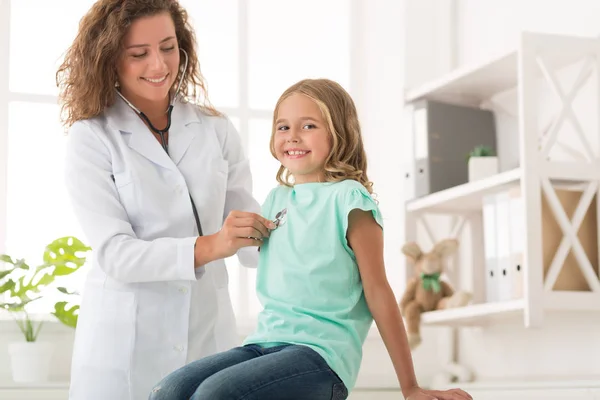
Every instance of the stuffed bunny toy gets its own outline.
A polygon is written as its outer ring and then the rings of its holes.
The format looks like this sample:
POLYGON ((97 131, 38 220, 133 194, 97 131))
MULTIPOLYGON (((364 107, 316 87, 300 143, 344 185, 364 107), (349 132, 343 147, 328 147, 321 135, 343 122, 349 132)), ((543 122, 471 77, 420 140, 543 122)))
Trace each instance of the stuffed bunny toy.
POLYGON ((429 253, 424 253, 417 243, 412 242, 404 244, 402 251, 414 268, 417 275, 409 281, 400 303, 400 310, 406 321, 408 339, 411 350, 415 348, 421 343, 420 327, 421 315, 424 312, 467 305, 471 298, 471 294, 460 291, 455 293, 452 287, 446 282, 440 279, 445 263, 445 259, 456 251, 458 247, 458 241, 454 239, 445 239, 435 245, 429 253))

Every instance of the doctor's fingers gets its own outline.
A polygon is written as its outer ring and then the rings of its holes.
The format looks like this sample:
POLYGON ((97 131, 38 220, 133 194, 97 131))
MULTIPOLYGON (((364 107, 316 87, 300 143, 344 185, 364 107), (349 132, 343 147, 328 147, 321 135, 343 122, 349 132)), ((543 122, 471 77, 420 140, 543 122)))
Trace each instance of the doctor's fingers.
POLYGON ((237 238, 252 238, 260 240, 264 238, 268 237, 268 232, 267 234, 257 229, 252 226, 245 226, 241 227, 234 227, 228 229, 228 233, 230 237, 237 238))
MULTIPOLYGON (((228 215, 227 219, 231 218, 236 220, 236 221, 249 218, 257 222, 268 230, 276 228, 275 224, 271 221, 267 219, 256 213, 234 210, 228 215)), ((253 224, 246 224, 245 226, 251 225, 261 229, 253 224)), ((236 223, 236 227, 240 225, 236 223)))
POLYGON ((236 247, 240 248, 247 247, 252 247, 250 246, 258 247, 262 246, 263 242, 262 240, 259 240, 248 237, 249 238, 241 238, 237 239, 236 247))
POLYGON ((257 219, 253 218, 236 218, 234 221, 235 227, 240 228, 249 228, 253 230, 254 234, 249 236, 260 238, 268 237, 270 232, 268 227, 261 221, 257 219))

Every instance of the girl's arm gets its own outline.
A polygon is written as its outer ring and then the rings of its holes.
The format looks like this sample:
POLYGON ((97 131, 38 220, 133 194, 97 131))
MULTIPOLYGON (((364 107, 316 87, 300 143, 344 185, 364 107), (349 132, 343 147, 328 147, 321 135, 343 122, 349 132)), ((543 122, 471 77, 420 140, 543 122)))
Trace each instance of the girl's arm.
POLYGON ((456 389, 445 391, 434 391, 424 390, 419 387, 416 378, 411 354, 403 321, 393 292, 387 280, 383 256, 383 232, 369 211, 354 209, 349 216, 349 223, 347 235, 348 242, 355 254, 361 276, 366 301, 389 354, 398 378, 404 397, 410 400, 430 399, 447 400, 470 400, 473 398, 462 390, 456 389))

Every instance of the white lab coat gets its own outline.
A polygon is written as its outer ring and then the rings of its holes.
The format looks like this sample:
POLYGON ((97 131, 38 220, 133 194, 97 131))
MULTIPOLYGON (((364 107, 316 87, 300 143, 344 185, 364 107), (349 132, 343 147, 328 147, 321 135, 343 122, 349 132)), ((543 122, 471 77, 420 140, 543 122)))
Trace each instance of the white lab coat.
MULTIPOLYGON (((85 283, 73 354, 70 394, 70 400, 146 400, 154 385, 167 374, 191 361, 236 346, 235 322, 228 290, 228 277, 224 262, 220 259, 195 271, 193 263, 197 230, 189 196, 194 198, 204 235, 217 233, 230 210, 260 211, 259 205, 252 197, 252 182, 248 162, 240 143, 240 137, 228 119, 206 115, 196 106, 178 100, 174 106, 169 134, 169 156, 133 110, 120 97, 102 116, 73 124, 70 131, 66 154, 66 185, 76 216, 93 251, 93 263, 85 283)), ((259 255, 255 246, 238 251, 238 256, 243 265, 255 266, 259 255)))

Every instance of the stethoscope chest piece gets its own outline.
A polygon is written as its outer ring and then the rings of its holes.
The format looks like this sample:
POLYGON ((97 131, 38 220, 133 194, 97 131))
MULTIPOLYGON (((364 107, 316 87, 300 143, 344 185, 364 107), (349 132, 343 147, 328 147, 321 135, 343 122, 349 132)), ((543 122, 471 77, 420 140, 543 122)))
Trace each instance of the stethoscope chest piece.
POLYGON ((276 219, 272 221, 276 226, 275 230, 276 229, 285 224, 285 223, 287 219, 287 208, 284 208, 276 214, 275 218, 276 219))

